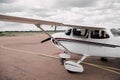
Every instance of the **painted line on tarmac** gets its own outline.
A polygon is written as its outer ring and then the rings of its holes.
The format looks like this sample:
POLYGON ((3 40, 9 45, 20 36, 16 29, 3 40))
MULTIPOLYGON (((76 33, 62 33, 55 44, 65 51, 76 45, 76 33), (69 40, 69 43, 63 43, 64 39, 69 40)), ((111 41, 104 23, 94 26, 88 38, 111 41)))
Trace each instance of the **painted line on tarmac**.
MULTIPOLYGON (((101 69, 114 73, 120 75, 120 72, 117 71, 120 71, 120 69, 118 68, 111 67, 100 65, 90 63, 86 62, 81 62, 84 64, 95 67, 101 69), (116 71, 115 72, 115 70, 116 70, 116 71)), ((4 49, 11 50, 15 51, 28 53, 35 54, 46 57, 57 59, 59 59, 59 57, 52 56, 44 54, 42 54, 34 52, 22 50, 12 48, 6 47, 1 44, 0 47, 4 49)))
POLYGON ((117 71, 120 71, 120 69, 112 67, 105 66, 101 65, 94 64, 86 62, 82 62, 83 64, 87 64, 87 65, 99 68, 113 73, 120 75, 120 72, 117 71))
POLYGON ((2 46, 4 45, 0 44, 0 48, 4 47, 2 46))
POLYGON ((44 54, 42 54, 35 52, 23 50, 17 49, 6 47, 2 45, 1 48, 9 50, 11 50, 15 51, 28 53, 40 55, 46 57, 54 58, 58 59, 58 57, 48 55, 44 54))

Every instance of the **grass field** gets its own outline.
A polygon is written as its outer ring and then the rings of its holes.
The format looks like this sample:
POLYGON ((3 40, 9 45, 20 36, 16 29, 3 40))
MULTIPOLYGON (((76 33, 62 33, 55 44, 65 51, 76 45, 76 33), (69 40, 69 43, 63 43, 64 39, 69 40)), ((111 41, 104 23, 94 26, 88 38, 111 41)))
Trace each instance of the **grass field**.
MULTIPOLYGON (((39 31, 7 31, 3 32, 0 32, 0 36, 2 37, 3 36, 25 36, 38 35, 43 34, 43 32, 39 31)), ((46 31, 51 34, 53 33, 60 32, 64 32, 62 31, 46 31)))

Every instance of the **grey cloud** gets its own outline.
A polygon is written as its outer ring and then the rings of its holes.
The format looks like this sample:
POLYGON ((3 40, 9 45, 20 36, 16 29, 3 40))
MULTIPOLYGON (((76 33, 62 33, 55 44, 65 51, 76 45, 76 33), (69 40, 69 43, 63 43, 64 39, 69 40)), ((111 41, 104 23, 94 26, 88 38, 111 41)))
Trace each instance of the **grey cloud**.
POLYGON ((58 2, 57 0, 56 6, 59 7, 65 8, 68 7, 91 7, 96 5, 97 0, 59 0, 58 2))
POLYGON ((0 0, 0 3, 11 3, 15 2, 15 0, 0 0))
MULTIPOLYGON (((35 17, 40 19, 40 18, 48 20, 52 19, 54 20, 58 20, 58 22, 60 18, 63 18, 64 20, 60 19, 64 22, 62 23, 67 22, 71 24, 75 24, 88 25, 92 23, 97 25, 100 24, 104 24, 116 25, 116 24, 120 25, 119 23, 120 19, 119 17, 120 17, 120 0, 56 0, 55 4, 54 5, 50 5, 50 7, 42 6, 42 7, 39 5, 32 5, 25 7, 27 6, 23 4, 18 5, 11 3, 15 1, 13 0, 0 0, 0 13, 13 13, 17 12, 21 15, 26 17, 26 16, 31 18, 35 17), (69 18, 69 15, 67 19, 67 13, 63 13, 65 12, 68 12, 70 16, 69 18), (37 8, 34 6, 38 6, 37 8), (74 9, 77 8, 76 10, 74 9), (57 11, 58 9, 58 13, 57 11), (73 14, 75 15, 72 15, 73 14), (65 19, 64 18, 65 16, 65 19)), ((9 25, 14 26, 19 26, 14 24, 8 24, 6 25, 2 25, 5 26, 9 25)), ((18 16, 17 14, 16 16, 18 16)), ((49 2, 48 3, 49 5, 49 2)))
POLYGON ((0 3, 0 13, 8 13, 21 12, 25 10, 26 8, 21 7, 23 6, 18 5, 15 3, 0 3))
POLYGON ((24 9, 18 6, 12 5, 1 5, 0 9, 0 13, 7 13, 16 12, 20 12, 24 11, 24 9))
POLYGON ((111 9, 112 10, 116 10, 120 9, 120 0, 110 0, 102 1, 103 0, 99 1, 98 5, 101 4, 103 5, 98 7, 96 6, 97 11, 98 10, 106 10, 111 9))
POLYGON ((27 11, 31 14, 35 14, 33 15, 44 17, 48 17, 52 15, 53 15, 52 12, 54 13, 54 10, 46 9, 33 8, 32 8, 29 10, 27 11))

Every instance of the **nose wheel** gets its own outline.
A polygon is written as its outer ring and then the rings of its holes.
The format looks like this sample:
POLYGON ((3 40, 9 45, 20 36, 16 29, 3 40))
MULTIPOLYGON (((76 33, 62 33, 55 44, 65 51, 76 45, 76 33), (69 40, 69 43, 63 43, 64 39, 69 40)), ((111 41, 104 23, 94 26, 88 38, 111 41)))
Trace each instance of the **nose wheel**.
POLYGON ((60 58, 60 61, 63 66, 65 61, 65 60, 70 58, 70 55, 64 52, 64 53, 59 54, 60 58))
POLYGON ((66 59, 67 58, 60 58, 60 61, 63 66, 64 64, 64 63, 66 59))

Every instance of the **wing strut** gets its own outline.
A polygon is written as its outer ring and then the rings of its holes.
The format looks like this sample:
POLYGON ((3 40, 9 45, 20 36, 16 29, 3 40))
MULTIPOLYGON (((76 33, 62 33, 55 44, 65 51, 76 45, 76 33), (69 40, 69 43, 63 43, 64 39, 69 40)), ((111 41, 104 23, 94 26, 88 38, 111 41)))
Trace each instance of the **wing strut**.
POLYGON ((71 54, 71 51, 70 51, 58 41, 48 33, 41 27, 40 28, 40 24, 35 24, 36 26, 46 34, 56 42, 65 49, 65 53, 66 51, 68 55, 68 53, 71 54))

